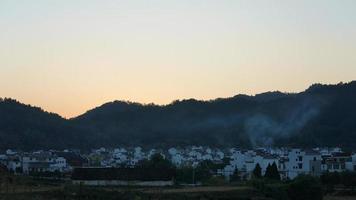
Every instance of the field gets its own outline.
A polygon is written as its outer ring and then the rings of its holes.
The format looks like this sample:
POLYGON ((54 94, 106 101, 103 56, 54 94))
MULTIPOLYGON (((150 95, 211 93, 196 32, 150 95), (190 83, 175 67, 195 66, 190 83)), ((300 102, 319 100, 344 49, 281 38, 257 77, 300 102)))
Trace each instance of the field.
POLYGON ((1 200, 75 200, 135 200, 177 200, 184 199, 188 200, 193 199, 209 199, 224 200, 231 199, 244 200, 255 199, 264 200, 265 198, 255 190, 249 187, 239 186, 225 186, 193 187, 181 187, 157 188, 117 187, 92 187, 76 186, 65 183, 57 185, 46 185, 42 183, 42 185, 32 186, 33 187, 15 186, 9 187, 8 190, 2 190, 0 197, 1 200))
MULTIPOLYGON (((73 185, 68 181, 41 180, 22 177, 14 177, 11 183, 4 183, 0 184, 0 200, 183 200, 237 200, 274 200, 271 198, 267 198, 266 195, 248 184, 236 185, 208 186, 191 187, 184 187, 180 186, 155 188, 149 187, 93 187, 73 185)), ((338 193, 338 196, 325 196, 323 200, 356 200, 356 196, 347 196, 351 193, 338 193)))
MULTIPOLYGON (((64 185, 60 186, 40 186, 32 188, 25 188, 21 187, 5 192, 0 193, 0 199, 3 200, 182 200, 231 200, 272 200, 271 198, 267 198, 262 194, 252 188, 244 186, 217 186, 197 187, 171 188, 139 188, 131 187, 133 188, 101 187, 82 187, 70 185, 64 185)), ((326 196, 323 200, 356 200, 356 197, 344 196, 326 196)))

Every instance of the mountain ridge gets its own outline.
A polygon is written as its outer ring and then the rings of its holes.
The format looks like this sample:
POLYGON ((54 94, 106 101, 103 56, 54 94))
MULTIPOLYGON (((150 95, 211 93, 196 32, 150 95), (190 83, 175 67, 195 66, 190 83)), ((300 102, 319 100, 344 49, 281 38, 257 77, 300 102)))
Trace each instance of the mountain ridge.
POLYGON ((341 145, 355 149, 356 135, 356 81, 333 85, 313 84, 303 92, 297 93, 284 93, 277 91, 263 93, 252 96, 242 95, 205 101, 193 99, 178 100, 166 105, 144 104, 125 101, 112 101, 92 109, 74 118, 66 119, 54 113, 47 112, 38 107, 23 104, 13 99, 0 99, 0 149, 13 148, 25 149, 46 148, 54 148, 58 149, 71 148, 87 149, 103 146, 107 147, 140 145, 160 147, 169 146, 198 145, 251 147, 252 146, 300 146, 341 145))

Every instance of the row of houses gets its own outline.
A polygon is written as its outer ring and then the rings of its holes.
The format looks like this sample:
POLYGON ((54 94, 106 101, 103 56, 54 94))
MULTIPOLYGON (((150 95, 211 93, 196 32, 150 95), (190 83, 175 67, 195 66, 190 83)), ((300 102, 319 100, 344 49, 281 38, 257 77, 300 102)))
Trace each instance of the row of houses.
POLYGON ((8 149, 5 153, 0 155, 0 165, 5 166, 11 172, 18 174, 26 174, 46 172, 55 172, 64 173, 71 172, 74 168, 79 167, 88 166, 88 162, 85 158, 80 155, 73 152, 65 151, 61 152, 57 151, 39 151, 28 153, 30 152, 20 152, 9 150, 8 149))
POLYGON ((260 148, 249 150, 244 150, 236 148, 222 149, 197 146, 181 148, 172 147, 166 150, 158 149, 144 149, 140 147, 128 148, 104 149, 106 148, 95 149, 88 153, 84 154, 80 154, 80 152, 66 150, 64 151, 49 151, 21 152, 9 150, 0 155, 0 164, 7 167, 8 170, 16 173, 31 174, 31 172, 51 172, 70 173, 75 168, 89 167, 106 168, 114 167, 135 168, 141 161, 150 159, 152 155, 160 154, 165 158, 170 160, 177 168, 184 167, 197 167, 202 161, 210 161, 224 167, 215 171, 216 175, 220 175, 224 176, 228 179, 236 170, 246 179, 250 178, 253 170, 258 163, 262 170, 262 174, 265 173, 268 165, 276 164, 281 177, 284 179, 292 179, 301 174, 308 174, 318 176, 327 171, 331 172, 356 171, 356 154, 343 152, 340 148, 291 149, 287 148, 260 148))
POLYGON ((191 166, 195 166, 199 163, 203 161, 208 160, 215 162, 221 162, 225 157, 224 151, 216 148, 203 147, 199 146, 190 146, 192 147, 178 148, 174 147, 167 149, 149 149, 145 150, 141 147, 129 148, 117 148, 112 150, 103 148, 92 150, 88 157, 92 166, 111 167, 109 166, 118 167, 122 166, 129 167, 133 167, 137 165, 140 161, 148 159, 153 155, 157 153, 170 160, 176 167, 191 166))
POLYGON ((356 171, 356 154, 342 152, 340 148, 334 148, 330 149, 326 148, 322 149, 318 148, 307 150, 300 149, 294 148, 296 149, 279 149, 278 151, 274 150, 261 149, 244 151, 239 150, 232 152, 231 158, 229 164, 224 167, 224 169, 219 170, 218 173, 228 178, 237 170, 247 178, 251 177, 253 171, 257 164, 262 168, 262 175, 265 173, 268 165, 276 164, 279 172, 282 179, 293 179, 299 175, 303 174, 307 174, 315 176, 319 176, 325 172, 333 172, 356 171))

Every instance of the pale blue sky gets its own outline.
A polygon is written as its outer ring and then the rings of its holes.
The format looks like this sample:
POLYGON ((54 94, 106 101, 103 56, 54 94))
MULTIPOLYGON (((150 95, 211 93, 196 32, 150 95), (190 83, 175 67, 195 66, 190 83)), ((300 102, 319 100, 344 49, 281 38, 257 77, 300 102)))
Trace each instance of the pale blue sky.
POLYGON ((42 107, 49 111, 56 112, 68 117, 77 115, 90 108, 115 99, 129 100, 144 103, 166 104, 175 99, 191 98, 206 99, 232 96, 239 93, 253 94, 271 90, 294 92, 302 91, 314 82, 329 83, 346 82, 356 79, 356 1, 352 0, 239 0, 226 1, 222 0, 152 0, 148 1, 62 0, 0 0, 0 96, 13 98, 42 107))

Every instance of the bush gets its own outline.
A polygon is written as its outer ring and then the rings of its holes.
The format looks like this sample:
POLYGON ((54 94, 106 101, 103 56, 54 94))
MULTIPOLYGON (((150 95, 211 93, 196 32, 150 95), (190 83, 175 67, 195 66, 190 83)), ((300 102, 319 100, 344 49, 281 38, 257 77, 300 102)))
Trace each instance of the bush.
POLYGON ((355 186, 356 188, 356 174, 355 172, 351 172, 347 171, 341 174, 341 181, 340 181, 344 186, 349 188, 354 189, 355 186))
POLYGON ((240 173, 239 173, 238 169, 235 169, 234 172, 230 178, 230 182, 237 182, 241 181, 240 173))
POLYGON ((288 199, 287 186, 288 185, 282 184, 270 184, 266 186, 263 193, 264 193, 266 197, 271 198, 275 200, 286 200, 288 199))
POLYGON ((206 185, 211 185, 215 186, 224 185, 228 182, 226 182, 224 177, 220 176, 214 176, 208 179, 208 180, 203 183, 206 185))
POLYGON ((321 182, 325 187, 326 185, 326 193, 332 193, 334 190, 335 185, 339 184, 341 180, 340 175, 338 172, 332 172, 334 173, 327 172, 325 173, 323 173, 320 178, 321 182))
POLYGON ((303 176, 299 176, 290 183, 287 190, 289 199, 294 200, 322 200, 323 198, 322 187, 319 180, 317 178, 307 175, 301 175, 303 176))
POLYGON ((287 200, 288 198, 287 189, 287 185, 281 182, 272 181, 267 179, 254 179, 250 181, 250 184, 256 189, 265 195, 266 197, 271 198, 275 200, 287 200))
POLYGON ((265 180, 261 179, 251 179, 253 180, 249 181, 249 184, 256 189, 262 192, 263 192, 266 186, 265 180))
POLYGON ((184 168, 180 168, 176 169, 176 181, 179 183, 192 183, 193 181, 193 172, 194 174, 193 170, 195 170, 191 167, 182 167, 184 168))

